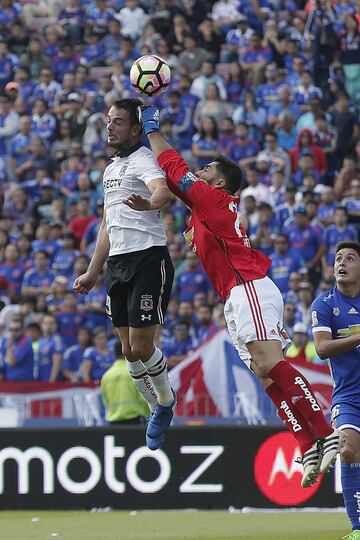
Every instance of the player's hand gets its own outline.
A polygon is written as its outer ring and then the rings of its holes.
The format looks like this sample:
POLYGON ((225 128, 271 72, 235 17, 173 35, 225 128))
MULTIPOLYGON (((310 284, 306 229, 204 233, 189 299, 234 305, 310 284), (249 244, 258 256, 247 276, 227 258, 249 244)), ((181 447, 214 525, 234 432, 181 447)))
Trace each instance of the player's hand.
POLYGON ((87 273, 83 274, 76 278, 73 284, 73 288, 76 293, 85 294, 86 294, 94 287, 97 277, 90 273, 86 272, 87 273))
POLYGON ((133 210, 142 211, 152 210, 152 206, 150 200, 141 196, 137 194, 134 193, 123 199, 122 198, 122 202, 133 210))
POLYGON ((147 135, 153 132, 156 132, 160 130, 160 120, 159 111, 156 107, 151 105, 152 106, 138 106, 137 110, 139 122, 142 123, 145 134, 147 135))

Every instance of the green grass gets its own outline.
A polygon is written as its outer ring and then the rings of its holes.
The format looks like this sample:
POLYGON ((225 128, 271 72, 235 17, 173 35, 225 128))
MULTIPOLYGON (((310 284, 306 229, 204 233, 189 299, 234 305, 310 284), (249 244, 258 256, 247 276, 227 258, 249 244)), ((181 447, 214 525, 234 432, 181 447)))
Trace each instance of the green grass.
POLYGON ((311 512, 231 514, 223 511, 179 512, 172 511, 158 512, 142 511, 137 513, 121 512, 99 513, 63 511, 5 511, 0 513, 0 540, 146 540, 253 540, 257 539, 276 540, 336 540, 350 530, 345 513, 315 513, 311 512), (39 517, 38 521, 31 520, 39 517))

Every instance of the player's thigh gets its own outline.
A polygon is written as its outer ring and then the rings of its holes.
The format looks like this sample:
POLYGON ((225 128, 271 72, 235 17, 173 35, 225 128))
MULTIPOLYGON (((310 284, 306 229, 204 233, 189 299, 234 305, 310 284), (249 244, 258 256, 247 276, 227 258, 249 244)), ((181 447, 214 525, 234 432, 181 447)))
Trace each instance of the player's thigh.
POLYGON ((128 312, 128 305, 129 285, 125 283, 125 284, 119 282, 113 286, 107 294, 106 304, 106 308, 107 314, 115 328, 129 327, 128 312))
POLYGON ((280 292, 274 283, 267 277, 262 279, 246 283, 233 288, 224 308, 224 313, 228 326, 235 327, 235 337, 237 344, 237 348, 242 359, 246 361, 251 358, 261 372, 262 376, 266 376, 266 372, 283 358, 283 352, 290 344, 290 340, 283 328, 283 300, 280 292))
MULTIPOLYGON (((159 324, 163 324, 166 311, 170 297, 174 274, 174 268, 170 256, 166 247, 157 246, 151 249, 142 260, 138 270, 132 279, 128 296, 128 302, 127 309, 130 329, 138 329, 155 326, 159 324)), ((155 328, 151 331, 155 332, 155 328)))

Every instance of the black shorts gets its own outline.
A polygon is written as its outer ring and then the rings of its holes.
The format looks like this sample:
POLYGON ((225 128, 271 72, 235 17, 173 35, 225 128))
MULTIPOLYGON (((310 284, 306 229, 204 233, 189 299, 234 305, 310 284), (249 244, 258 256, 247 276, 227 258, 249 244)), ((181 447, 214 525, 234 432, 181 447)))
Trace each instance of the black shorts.
POLYGON ((166 246, 155 246, 145 250, 112 256, 108 258, 106 271, 107 299, 107 312, 115 327, 144 327, 163 323, 171 292, 174 275, 174 268, 168 250, 166 246))

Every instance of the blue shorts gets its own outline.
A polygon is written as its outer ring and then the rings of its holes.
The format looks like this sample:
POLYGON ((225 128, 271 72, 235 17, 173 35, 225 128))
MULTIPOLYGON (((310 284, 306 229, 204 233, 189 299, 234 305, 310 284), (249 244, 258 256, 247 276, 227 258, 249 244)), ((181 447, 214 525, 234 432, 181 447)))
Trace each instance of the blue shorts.
POLYGON ((360 406, 355 405, 346 403, 338 403, 332 407, 332 412, 331 419, 333 427, 337 428, 346 429, 353 429, 360 433, 360 406))

